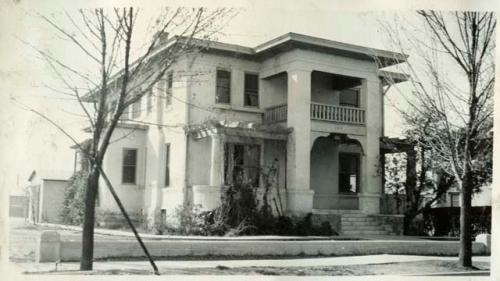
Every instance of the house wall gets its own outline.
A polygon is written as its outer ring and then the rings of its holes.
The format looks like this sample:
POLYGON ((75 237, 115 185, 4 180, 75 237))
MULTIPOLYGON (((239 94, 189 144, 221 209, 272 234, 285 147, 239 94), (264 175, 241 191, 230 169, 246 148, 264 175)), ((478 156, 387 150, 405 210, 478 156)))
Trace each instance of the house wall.
POLYGON ((208 185, 210 180, 210 169, 211 147, 211 138, 203 138, 198 140, 189 139, 188 143, 189 147, 188 162, 188 186, 197 185, 208 185))
POLYGON ((261 108, 265 109, 265 108, 277 105, 286 104, 287 102, 287 76, 286 72, 283 72, 268 78, 260 80, 260 85, 261 93, 260 98, 261 104, 261 108))
POLYGON ((339 105, 339 91, 333 90, 332 76, 330 74, 321 72, 312 72, 311 77, 311 101, 314 102, 335 105, 339 105))
MULTIPOLYGON (((259 73, 260 67, 259 63, 247 60, 228 57, 211 54, 200 54, 196 56, 184 60, 190 66, 187 69, 191 75, 188 79, 189 83, 189 100, 192 105, 189 111, 189 124, 199 124, 211 119, 216 120, 240 121, 261 122, 262 118, 260 113, 264 112, 258 108, 252 107, 244 107, 244 76, 245 72, 254 73, 259 73), (215 104, 216 90, 216 70, 219 68, 231 71, 231 89, 230 104, 215 104)), ((262 83, 259 83, 259 92, 262 92, 262 83)))
MULTIPOLYGON (((123 204, 126 210, 130 212, 132 216, 142 213, 145 176, 146 150, 145 131, 138 129, 128 129, 117 127, 114 132, 105 158, 103 164, 104 169, 115 190, 123 204), (122 183, 122 168, 123 150, 126 148, 132 148, 137 150, 136 183, 132 184, 122 183)), ((102 177, 99 184, 99 210, 104 211, 119 212, 117 205, 106 185, 102 177)))
MULTIPOLYGON (((298 121, 310 123, 308 128, 296 138, 298 147, 308 147, 304 151, 311 152, 313 133, 326 134, 333 132, 345 133, 361 139, 365 155, 364 159, 362 181, 362 208, 369 213, 378 213, 378 205, 381 187, 381 179, 375 170, 378 162, 379 140, 382 130, 382 99, 375 63, 305 50, 295 49, 265 60, 261 63, 244 59, 205 53, 183 57, 172 67, 174 78, 172 106, 167 108, 164 104, 164 88, 155 89, 155 109, 143 120, 166 125, 162 127, 151 126, 142 142, 143 152, 139 151, 139 158, 144 157, 146 170, 143 182, 135 189, 130 189, 126 197, 141 198, 141 203, 129 202, 133 209, 139 209, 143 205, 148 206, 148 215, 152 216, 161 209, 172 210, 187 200, 192 185, 209 184, 209 172, 210 140, 196 141, 189 140, 181 127, 185 125, 197 125, 212 119, 216 120, 262 122, 263 109, 269 106, 290 102, 289 97, 290 76, 286 72, 299 70, 309 74, 309 90, 300 92, 310 96, 309 101, 334 104, 338 104, 338 92, 331 90, 331 84, 328 75, 320 72, 331 73, 360 78, 363 82, 361 89, 361 107, 366 109, 366 126, 340 124, 318 121, 310 121, 307 105, 302 107, 305 112, 296 112, 298 121), (260 74, 259 89, 260 97, 259 108, 244 107, 244 72, 256 73, 260 74), (231 70, 231 104, 215 104, 216 86, 216 71, 219 68, 231 70), (164 189, 165 147, 166 142, 170 143, 171 154, 170 156, 171 186, 164 189), (144 192, 139 192, 141 184, 144 192)), ((312 196, 311 185, 314 184, 318 190, 322 190, 325 182, 336 179, 318 179, 318 183, 309 183, 309 175, 303 175, 304 171, 310 169, 299 169, 296 179, 306 177, 300 196, 312 196)), ((294 123, 289 120, 288 125, 298 130, 302 123, 294 123)), ((309 163, 310 157, 300 158, 296 162, 309 163)), ((274 144, 270 144, 263 149, 272 150, 274 144)), ((296 189, 293 182, 289 180, 288 186, 296 189)), ((290 171, 283 171, 282 175, 290 175, 290 171)), ((145 109, 146 99, 142 101, 145 109)))
POLYGON ((62 180, 43 180, 40 191, 40 206, 39 221, 42 222, 57 223, 61 222, 60 215, 63 205, 65 190, 68 184, 68 181, 62 180))

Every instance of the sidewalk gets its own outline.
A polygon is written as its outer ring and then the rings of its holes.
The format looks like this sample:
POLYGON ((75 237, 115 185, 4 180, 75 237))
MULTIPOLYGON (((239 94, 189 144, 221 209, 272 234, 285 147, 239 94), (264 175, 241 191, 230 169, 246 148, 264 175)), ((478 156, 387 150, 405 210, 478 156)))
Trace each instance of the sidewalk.
MULTIPOLYGON (((405 255, 387 255, 382 255, 353 256, 345 257, 300 258, 272 259, 220 260, 191 260, 155 261, 160 271, 167 269, 184 269, 225 267, 231 268, 244 267, 298 267, 331 266, 358 265, 395 263, 437 260, 452 261, 458 259, 454 257, 417 256, 405 255)), ((149 271, 151 267, 148 261, 96 261, 94 264, 94 270, 101 271, 121 269, 149 271)), ((56 263, 10 263, 18 272, 45 272, 54 271, 56 267, 56 263)), ((79 263, 75 262, 65 262, 57 265, 57 271, 74 271, 79 269, 79 263)), ((473 262, 490 262, 490 256, 477 256, 473 258, 473 262)))

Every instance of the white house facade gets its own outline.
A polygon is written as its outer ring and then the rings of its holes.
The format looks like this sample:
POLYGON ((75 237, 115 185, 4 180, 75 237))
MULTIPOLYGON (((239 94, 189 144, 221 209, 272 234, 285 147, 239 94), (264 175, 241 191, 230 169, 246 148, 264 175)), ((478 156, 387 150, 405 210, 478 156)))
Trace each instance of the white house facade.
MULTIPOLYGON (((166 74, 166 79, 130 108, 116 130, 104 161, 104 168, 128 211, 158 221, 168 218, 178 206, 188 204, 199 205, 204 209, 216 208, 220 202, 222 188, 230 183, 238 176, 242 176, 258 189, 264 188, 260 171, 271 165, 277 169, 275 196, 279 197, 279 205, 287 214, 300 215, 311 213, 326 216, 337 216, 345 232, 349 231, 344 223, 355 217, 384 221, 388 220, 380 212, 380 202, 383 190, 380 168, 380 139, 383 135, 384 120, 383 93, 389 75, 396 82, 404 80, 401 75, 384 71, 380 69, 403 62, 407 59, 403 54, 351 45, 293 33, 289 33, 253 48, 215 42, 210 42, 209 47, 197 53, 181 56, 166 74)), ((118 208, 106 188, 99 188, 98 209, 118 213, 118 208)))

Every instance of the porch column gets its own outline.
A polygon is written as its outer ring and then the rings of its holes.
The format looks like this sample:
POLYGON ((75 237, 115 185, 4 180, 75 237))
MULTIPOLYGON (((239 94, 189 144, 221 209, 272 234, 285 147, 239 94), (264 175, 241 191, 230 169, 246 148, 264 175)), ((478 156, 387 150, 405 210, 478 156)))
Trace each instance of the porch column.
POLYGON ((287 206, 288 212, 295 214, 304 214, 312 211, 314 193, 310 188, 310 179, 311 123, 310 114, 311 92, 311 70, 294 69, 287 72, 288 76, 288 91, 287 126, 293 129, 289 136, 287 144, 287 190, 288 202, 287 206))
POLYGON ((363 79, 362 84, 362 95, 365 99, 364 105, 366 109, 366 125, 367 133, 364 148, 365 156, 363 161, 362 176, 362 185, 360 197, 360 210, 365 213, 372 214, 376 214, 380 213, 380 201, 382 190, 382 176, 378 168, 380 165, 380 138, 382 135, 382 126, 383 122, 382 109, 382 100, 380 97, 381 94, 378 79, 363 79))
POLYGON ((211 136, 211 159, 210 164, 211 162, 210 169, 210 186, 215 187, 221 187, 223 183, 223 156, 224 151, 222 145, 222 140, 220 135, 215 134, 211 136))

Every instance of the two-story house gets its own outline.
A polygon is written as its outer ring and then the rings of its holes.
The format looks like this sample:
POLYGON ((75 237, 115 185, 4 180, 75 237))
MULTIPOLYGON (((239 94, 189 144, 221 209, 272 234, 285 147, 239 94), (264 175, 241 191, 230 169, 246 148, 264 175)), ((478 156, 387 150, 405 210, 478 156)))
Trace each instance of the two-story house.
MULTIPOLYGON (((252 48, 216 42, 212 42, 198 53, 181 56, 166 74, 166 82, 157 87, 139 102, 130 107, 122 123, 117 129, 103 165, 126 208, 133 214, 143 214, 152 220, 164 220, 181 204, 194 204, 206 209, 215 208, 220 202, 221 188, 238 176, 243 176, 257 188, 263 188, 259 170, 273 164, 278 170, 276 183, 279 187, 280 204, 286 213, 300 215, 308 213, 361 217, 380 214, 380 198, 383 191, 381 174, 379 170, 380 143, 384 125, 383 90, 387 76, 393 76, 393 81, 402 81, 401 76, 379 69, 403 62, 407 59, 402 54, 347 44, 299 34, 289 33, 252 48)), ((107 189, 100 188, 98 209, 119 212, 107 189)), ((163 48, 167 48, 175 38, 171 38, 163 48)), ((345 234, 349 230, 342 225, 345 234)))

